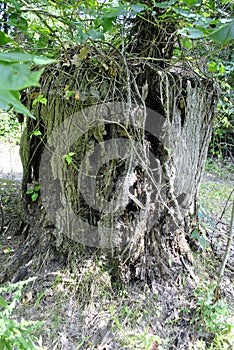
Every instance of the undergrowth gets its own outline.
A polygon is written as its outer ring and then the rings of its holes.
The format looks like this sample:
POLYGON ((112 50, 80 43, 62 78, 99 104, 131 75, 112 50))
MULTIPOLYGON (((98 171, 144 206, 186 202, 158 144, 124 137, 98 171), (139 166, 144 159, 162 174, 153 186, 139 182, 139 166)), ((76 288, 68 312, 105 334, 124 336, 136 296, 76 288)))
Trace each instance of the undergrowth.
POLYGON ((22 127, 19 123, 16 117, 16 116, 10 114, 6 112, 0 110, 0 138, 1 142, 8 142, 16 144, 19 144, 20 142, 22 127))
POLYGON ((19 322, 16 318, 17 310, 17 305, 22 302, 22 290, 25 284, 26 284, 33 280, 32 278, 26 281, 18 282, 14 284, 10 284, 5 287, 0 287, 0 293, 5 296, 0 296, 0 349, 3 350, 7 349, 9 350, 13 349, 30 350, 42 350, 42 339, 35 336, 34 333, 37 330, 42 326, 42 322, 34 321, 28 321, 22 318, 19 322))

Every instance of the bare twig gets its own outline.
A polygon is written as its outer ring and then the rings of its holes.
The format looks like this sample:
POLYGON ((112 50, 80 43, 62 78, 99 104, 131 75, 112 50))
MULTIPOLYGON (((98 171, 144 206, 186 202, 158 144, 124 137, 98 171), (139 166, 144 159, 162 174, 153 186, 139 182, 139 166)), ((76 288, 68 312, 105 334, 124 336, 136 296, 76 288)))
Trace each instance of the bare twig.
POLYGON ((3 230, 4 224, 4 216, 3 212, 2 201, 0 197, 0 213, 1 219, 0 234, 3 230))
POLYGON ((229 195, 224 207, 224 208, 217 224, 217 225, 221 222, 224 215, 226 211, 228 203, 231 197, 234 192, 234 188, 233 188, 229 195))

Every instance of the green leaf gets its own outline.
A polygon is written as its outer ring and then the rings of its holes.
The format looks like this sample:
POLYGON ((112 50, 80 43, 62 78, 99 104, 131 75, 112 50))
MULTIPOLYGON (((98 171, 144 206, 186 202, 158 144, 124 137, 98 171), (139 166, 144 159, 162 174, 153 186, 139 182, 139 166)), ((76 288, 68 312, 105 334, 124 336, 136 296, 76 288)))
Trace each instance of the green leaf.
POLYGON ((113 18, 105 17, 105 16, 101 18, 97 23, 98 25, 102 26, 103 30, 104 33, 110 31, 111 31, 111 30, 113 26, 113 18))
POLYGON ((42 73, 42 70, 32 72, 30 69, 30 65, 26 64, 15 63, 9 64, 1 64, 0 62, 0 74, 1 78, 0 82, 0 86, 2 89, 11 90, 20 90, 28 87, 29 86, 40 86, 39 81, 40 77, 42 73))
POLYGON ((34 188, 34 191, 37 192, 40 190, 40 185, 36 185, 34 188))
POLYGON ((41 136, 42 134, 40 130, 35 130, 31 133, 30 138, 31 140, 32 136, 41 136))
POLYGON ((45 56, 33 56, 33 62, 37 65, 44 65, 51 64, 57 62, 55 59, 52 59, 45 56))
POLYGON ((87 29, 87 33, 89 37, 93 40, 104 40, 105 38, 102 32, 98 31, 94 29, 87 29))
POLYGON ((20 16, 19 13, 15 13, 11 14, 8 21, 8 25, 13 26, 17 26, 17 29, 20 29, 22 31, 26 31, 28 27, 28 23, 26 19, 25 18, 20 16))
POLYGON ((32 189, 28 189, 30 190, 27 190, 26 194, 30 195, 34 193, 34 190, 32 189))
POLYGON ((202 236, 200 236, 198 240, 199 243, 203 251, 207 249, 205 248, 209 248, 210 246, 209 242, 202 236))
POLYGON ((4 61, 12 63, 13 62, 20 62, 18 61, 24 62, 28 62, 33 61, 33 55, 28 54, 28 53, 19 52, 13 51, 15 52, 1 52, 0 55, 0 61, 4 61))
POLYGON ((0 45, 4 45, 10 43, 14 44, 14 45, 18 46, 18 44, 13 40, 5 33, 1 31, 0 32, 0 45))
POLYGON ((63 156, 63 157, 66 161, 68 164, 68 165, 72 163, 73 159, 72 158, 72 156, 76 154, 74 152, 70 152, 70 153, 63 156))
POLYGON ((11 106, 13 106, 16 112, 24 114, 33 118, 34 120, 35 118, 27 108, 21 103, 19 99, 19 95, 18 91, 10 91, 3 89, 0 86, 0 106, 5 108, 2 108, 7 111, 10 107, 11 106))
POLYGON ((40 195, 36 192, 34 192, 31 197, 31 198, 33 202, 37 200, 39 196, 40 195))
POLYGON ((186 27, 182 28, 182 29, 178 31, 178 34, 185 36, 192 39, 199 39, 203 37, 204 37, 204 35, 203 31, 200 30, 192 27, 186 27))
POLYGON ((233 20, 229 22, 219 27, 219 28, 212 32, 211 37, 213 40, 223 45, 230 41, 234 40, 234 20, 233 20))
MULTIPOLYGON (((37 65, 45 65, 50 64, 56 62, 56 60, 54 59, 49 58, 45 56, 38 56, 32 55, 27 53, 14 51, 15 52, 1 52, 0 55, 0 61, 3 61, 11 63, 18 62, 31 62, 36 64, 37 65)), ((0 35, 0 39, 1 41, 1 37, 0 35)))
POLYGON ((107 9, 103 10, 103 16, 107 18, 115 18, 119 16, 121 16, 128 15, 129 13, 129 12, 126 8, 126 6, 119 6, 115 7, 108 7, 107 9))
POLYGON ((75 37, 75 39, 77 43, 81 43, 87 40, 88 38, 88 36, 82 29, 78 28, 78 31, 75 37))
POLYGON ((130 5, 131 12, 135 14, 136 14, 145 10, 146 6, 146 5, 138 3, 130 5))
POLYGON ((195 229, 196 230, 193 230, 190 236, 192 239, 198 240, 200 236, 199 232, 195 229))
POLYGON ((177 0, 170 0, 172 1, 159 2, 154 4, 155 7, 162 8, 169 8, 177 2, 177 0))
POLYGON ((216 73, 217 71, 217 66, 216 62, 212 62, 209 64, 208 71, 212 73, 216 73))
POLYGON ((40 94, 38 97, 33 100, 32 106, 33 106, 38 103, 40 103, 46 105, 47 103, 47 98, 43 97, 43 94, 40 94))
POLYGON ((203 0, 184 0, 184 3, 190 6, 197 6, 201 5, 202 1, 203 0))
POLYGON ((8 304, 5 300, 5 299, 0 296, 0 306, 6 309, 7 309, 9 305, 8 304))
POLYGON ((199 16, 195 13, 189 10, 184 9, 175 7, 173 7, 173 10, 177 13, 184 17, 189 18, 197 19, 198 17, 199 16))

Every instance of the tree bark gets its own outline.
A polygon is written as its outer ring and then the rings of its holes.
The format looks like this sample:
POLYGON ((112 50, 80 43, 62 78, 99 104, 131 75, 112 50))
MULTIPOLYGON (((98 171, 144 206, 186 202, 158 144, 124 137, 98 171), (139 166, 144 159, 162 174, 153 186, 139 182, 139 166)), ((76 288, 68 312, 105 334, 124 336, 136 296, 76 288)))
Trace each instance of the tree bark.
POLYGON ((142 62, 128 63, 124 69, 120 69, 121 64, 127 64, 122 55, 118 57, 112 53, 103 53, 93 48, 89 48, 89 55, 79 62, 80 48, 69 53, 72 64, 65 58, 60 63, 47 68, 42 79, 40 93, 47 97, 47 105, 36 105, 32 111, 37 117, 36 128, 40 129, 41 135, 30 139, 29 135, 32 131, 32 122, 28 121, 26 135, 32 153, 21 151, 24 167, 24 193, 31 181, 40 182, 42 202, 50 220, 56 248, 63 251, 67 241, 74 242, 79 246, 91 247, 106 254, 118 267, 118 275, 124 280, 138 278, 150 281, 155 278, 167 276, 174 279, 183 269, 185 262, 192 259, 188 241, 189 232, 196 221, 198 192, 210 140, 216 97, 212 83, 192 74, 185 76, 177 67, 168 71, 142 62), (41 174, 38 180, 38 167, 41 174))

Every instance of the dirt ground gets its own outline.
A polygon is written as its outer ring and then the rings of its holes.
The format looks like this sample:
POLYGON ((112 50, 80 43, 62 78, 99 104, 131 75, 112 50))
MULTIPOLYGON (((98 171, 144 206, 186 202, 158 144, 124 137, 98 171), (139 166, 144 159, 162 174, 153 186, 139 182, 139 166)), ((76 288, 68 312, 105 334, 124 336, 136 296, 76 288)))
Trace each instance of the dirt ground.
MULTIPOLYGON (((18 146, 0 144, 0 188, 1 204, 0 223, 1 227, 0 242, 0 280, 5 285, 25 280, 31 277, 37 278, 25 286, 21 300, 18 304, 14 316, 17 319, 39 320, 44 322, 43 327, 34 333, 37 337, 41 336, 43 345, 40 349, 62 349, 66 350, 81 349, 147 349, 151 350, 174 349, 208 349, 214 336, 204 326, 201 320, 197 319, 197 304, 198 300, 194 294, 194 290, 205 281, 215 281, 218 270, 223 258, 229 227, 230 200, 211 198, 209 204, 216 209, 213 213, 201 211, 201 220, 205 228, 208 245, 204 251, 196 241, 197 255, 205 268, 198 272, 198 280, 190 276, 185 280, 160 283, 156 281, 150 287, 143 284, 130 285, 118 288, 112 283, 110 276, 104 268, 104 261, 97 261, 88 255, 74 260, 73 266, 66 266, 66 260, 61 260, 48 246, 48 237, 42 237, 45 231, 42 223, 38 223, 38 241, 28 235, 21 207, 20 181, 22 176, 22 168, 18 153, 18 146), (221 209, 227 206, 225 213, 220 220, 221 209), (220 207, 217 212, 217 200, 220 207)), ((221 295, 228 300, 230 311, 234 304, 234 243, 223 280, 221 295)), ((225 186, 228 195, 234 187, 233 177, 223 179, 211 172, 205 175, 203 180, 202 195, 205 199, 216 184, 225 186)), ((227 349, 234 349, 234 336, 233 341, 227 349)))

